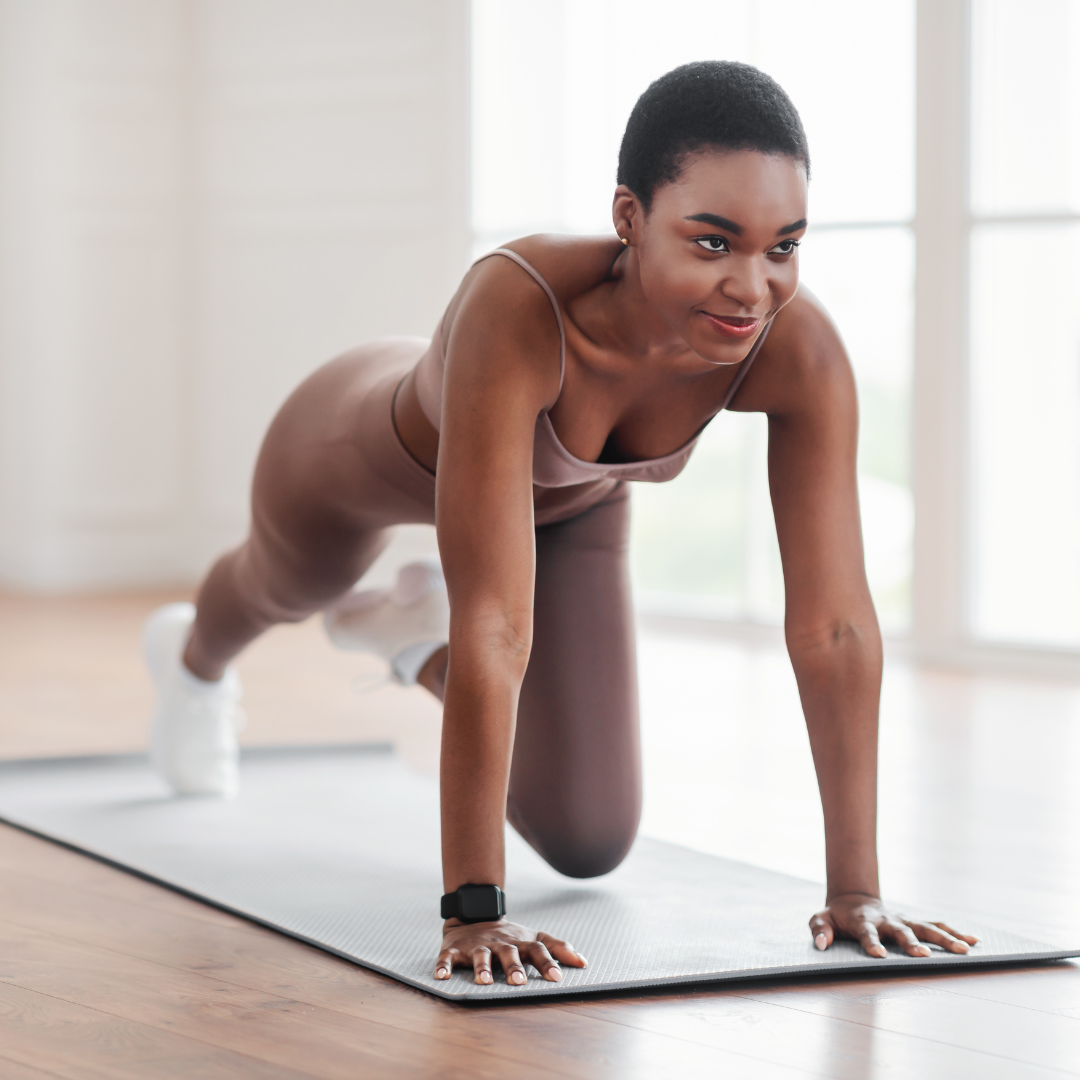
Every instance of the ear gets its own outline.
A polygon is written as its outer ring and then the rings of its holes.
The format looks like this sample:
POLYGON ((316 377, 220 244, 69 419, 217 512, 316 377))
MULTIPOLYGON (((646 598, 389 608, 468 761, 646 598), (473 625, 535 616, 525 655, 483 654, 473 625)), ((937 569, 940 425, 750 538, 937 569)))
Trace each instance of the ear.
POLYGON ((616 232, 632 245, 639 239, 644 218, 644 210, 637 196, 625 185, 619 185, 616 189, 613 201, 613 221, 616 232))

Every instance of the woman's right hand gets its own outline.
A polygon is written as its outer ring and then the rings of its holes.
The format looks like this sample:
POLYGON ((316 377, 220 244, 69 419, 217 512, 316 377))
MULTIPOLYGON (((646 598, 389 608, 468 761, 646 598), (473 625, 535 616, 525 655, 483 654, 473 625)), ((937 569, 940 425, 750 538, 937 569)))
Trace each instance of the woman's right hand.
POLYGON ((451 918, 444 923, 443 946, 436 964, 435 979, 448 979, 454 967, 471 967, 474 972, 474 981, 479 984, 493 983, 492 961, 493 955, 502 966, 508 985, 524 985, 527 981, 525 963, 532 964, 547 981, 558 982, 562 980, 561 964, 579 968, 587 968, 587 961, 569 944, 548 934, 532 930, 504 919, 489 922, 465 924, 451 918))

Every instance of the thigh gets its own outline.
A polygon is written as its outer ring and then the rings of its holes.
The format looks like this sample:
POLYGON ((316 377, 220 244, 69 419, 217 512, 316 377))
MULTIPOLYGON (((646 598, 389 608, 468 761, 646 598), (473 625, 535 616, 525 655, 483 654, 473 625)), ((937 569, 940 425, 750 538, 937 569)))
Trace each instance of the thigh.
POLYGON ((628 570, 629 497, 623 485, 604 502, 573 519, 538 529, 533 646, 521 693, 510 783, 508 816, 512 824, 549 863, 568 876, 587 877, 609 872, 622 860, 636 836, 641 804, 641 773, 634 629, 628 570))
POLYGON ((422 343, 405 340, 366 346, 324 366, 301 385, 280 410, 268 432, 257 462, 252 495, 252 529, 246 552, 246 573, 272 595, 275 605, 299 615, 320 609, 351 587, 367 569, 388 541, 392 525, 434 521, 434 477, 410 457, 393 428, 392 411, 393 394, 422 343))

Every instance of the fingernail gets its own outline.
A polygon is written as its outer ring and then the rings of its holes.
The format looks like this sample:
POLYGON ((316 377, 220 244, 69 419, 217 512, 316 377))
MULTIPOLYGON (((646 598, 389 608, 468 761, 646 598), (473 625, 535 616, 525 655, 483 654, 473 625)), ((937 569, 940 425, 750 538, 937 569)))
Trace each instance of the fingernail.
POLYGON ((480 981, 483 983, 492 983, 492 974, 486 971, 482 971, 480 975, 480 981))
POLYGON ((954 952, 962 953, 966 953, 968 950, 968 945, 964 942, 955 942, 952 947, 954 952))
POLYGON ((525 982, 526 978, 523 972, 519 971, 515 971, 510 974, 509 981, 519 985, 525 982))
POLYGON ((917 954, 921 956, 928 956, 932 953, 928 946, 924 945, 920 945, 917 949, 917 954))
POLYGON ((827 947, 827 936, 823 933, 819 933, 814 940, 815 945, 818 950, 824 951, 827 947))
POLYGON ((883 945, 879 944, 873 947, 873 953, 877 956, 883 958, 887 956, 887 951, 883 945))
POLYGON ((443 979, 447 978, 449 973, 446 968, 441 967, 436 970, 435 977, 438 979, 443 979))
POLYGON ((549 968, 547 974, 550 981, 557 982, 562 982, 563 974, 559 968, 556 966, 549 968))

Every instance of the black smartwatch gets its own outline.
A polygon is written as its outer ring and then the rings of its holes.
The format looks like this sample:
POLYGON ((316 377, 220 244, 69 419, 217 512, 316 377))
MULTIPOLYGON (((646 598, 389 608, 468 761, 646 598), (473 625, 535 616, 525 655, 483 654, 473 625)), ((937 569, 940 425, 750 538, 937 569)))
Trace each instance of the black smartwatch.
POLYGON ((454 892, 445 894, 441 897, 441 915, 443 919, 456 918, 463 923, 472 923, 497 920, 506 914, 505 894, 501 888, 495 885, 465 884, 454 892))

